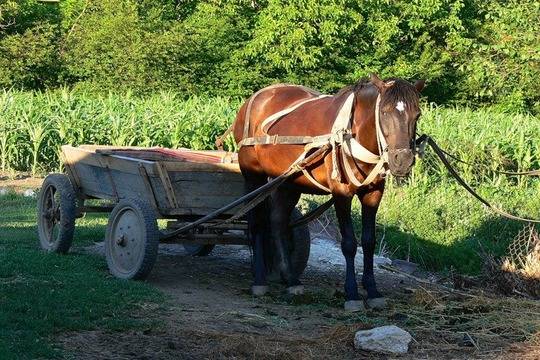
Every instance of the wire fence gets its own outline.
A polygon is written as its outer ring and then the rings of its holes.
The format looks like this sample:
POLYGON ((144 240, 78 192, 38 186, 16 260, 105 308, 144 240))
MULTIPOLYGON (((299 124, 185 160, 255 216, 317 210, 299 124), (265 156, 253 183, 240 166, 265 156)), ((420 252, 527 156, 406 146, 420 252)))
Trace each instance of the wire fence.
MULTIPOLYGON (((498 259, 500 265, 507 259, 520 274, 519 269, 529 269, 527 274, 532 274, 533 260, 538 261, 536 255, 531 255, 538 246, 539 226, 504 218, 488 209, 469 194, 452 178, 432 149, 428 147, 423 158, 418 160, 410 176, 405 179, 389 178, 377 217, 377 254, 419 263, 424 269, 439 271, 456 271, 461 273, 478 274, 485 270, 488 259, 498 259)), ((451 164, 471 187, 497 207, 516 215, 533 218, 540 218, 540 177, 511 176, 498 173, 494 170, 520 170, 510 163, 497 166, 490 163, 490 159, 486 155, 486 161, 474 167, 449 158, 451 164)), ((339 241, 339 233, 334 213, 328 211, 313 227, 316 236, 333 238, 339 241)), ((361 214, 359 201, 353 202, 353 218, 356 228, 356 233, 360 234, 361 214)), ((308 202, 319 203, 312 198, 308 198, 308 202)), ((540 277, 539 270, 535 276, 540 277)))

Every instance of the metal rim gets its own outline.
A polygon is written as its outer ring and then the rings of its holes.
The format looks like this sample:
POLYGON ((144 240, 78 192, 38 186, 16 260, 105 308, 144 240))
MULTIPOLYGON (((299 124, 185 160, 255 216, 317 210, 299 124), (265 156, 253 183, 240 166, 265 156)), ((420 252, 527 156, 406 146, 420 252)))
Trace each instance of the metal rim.
POLYGON ((55 186, 49 183, 46 188, 43 190, 40 202, 39 230, 41 243, 46 249, 50 250, 54 248, 55 244, 59 241, 60 229, 62 218, 60 194, 55 186))
POLYGON ((107 240, 108 245, 107 250, 111 264, 118 273, 128 277, 139 268, 144 256, 145 250, 146 232, 142 224, 142 220, 136 209, 127 206, 118 211, 111 223, 107 240))

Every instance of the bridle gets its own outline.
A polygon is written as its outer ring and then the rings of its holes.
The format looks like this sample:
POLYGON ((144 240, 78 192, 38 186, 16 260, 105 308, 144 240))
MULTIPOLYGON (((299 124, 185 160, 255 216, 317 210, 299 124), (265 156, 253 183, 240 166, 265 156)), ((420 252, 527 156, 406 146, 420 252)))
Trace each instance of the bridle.
MULTIPOLYGON (((250 98, 247 109, 244 125, 244 136, 237 146, 244 146, 290 144, 304 145, 304 151, 290 167, 291 169, 301 163, 312 150, 326 147, 330 149, 332 158, 332 166, 331 179, 338 181, 345 179, 357 187, 368 186, 379 176, 384 177, 390 172, 387 168, 389 152, 411 151, 411 149, 395 149, 389 150, 386 139, 382 131, 380 109, 381 96, 380 91, 377 96, 375 112, 376 137, 379 154, 374 154, 355 139, 352 133, 352 126, 354 111, 355 90, 351 92, 341 106, 331 129, 331 133, 317 136, 305 136, 269 135, 268 130, 278 121, 286 115, 292 112, 306 103, 328 96, 328 95, 317 94, 313 97, 303 100, 264 119, 260 125, 263 135, 259 136, 249 136, 249 119, 251 106, 255 97, 262 92, 272 88, 292 85, 284 84, 277 84, 267 88, 261 89, 250 98), (356 173, 348 160, 352 159, 355 167, 359 168, 358 162, 374 165, 371 171, 365 176, 363 181, 358 180, 356 173), (342 166, 344 174, 340 170, 340 162, 342 166), (338 156, 342 156, 339 162, 338 156)), ((327 192, 332 192, 329 188, 319 183, 304 166, 301 170, 306 178, 319 188, 327 192)), ((394 80, 384 84, 388 87, 393 86, 394 80)))

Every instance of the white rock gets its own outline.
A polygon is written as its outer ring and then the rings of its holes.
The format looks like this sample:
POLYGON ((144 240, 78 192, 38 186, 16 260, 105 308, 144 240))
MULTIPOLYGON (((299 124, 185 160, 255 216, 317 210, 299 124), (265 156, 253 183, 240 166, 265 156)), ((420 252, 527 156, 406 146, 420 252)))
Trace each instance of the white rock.
POLYGON ((388 265, 392 264, 392 260, 386 257, 380 256, 375 256, 374 259, 374 265, 378 267, 382 265, 388 265))
POLYGON ((0 196, 3 196, 8 194, 9 192, 10 191, 6 188, 0 188, 0 196))
POLYGON ((23 194, 26 197, 31 197, 35 196, 35 191, 31 189, 28 189, 24 191, 23 194))
POLYGON ((374 328, 369 330, 364 330, 356 332, 354 342, 355 348, 365 350, 398 354, 403 354, 408 352, 408 346, 413 337, 406 331, 394 325, 392 325, 374 328))

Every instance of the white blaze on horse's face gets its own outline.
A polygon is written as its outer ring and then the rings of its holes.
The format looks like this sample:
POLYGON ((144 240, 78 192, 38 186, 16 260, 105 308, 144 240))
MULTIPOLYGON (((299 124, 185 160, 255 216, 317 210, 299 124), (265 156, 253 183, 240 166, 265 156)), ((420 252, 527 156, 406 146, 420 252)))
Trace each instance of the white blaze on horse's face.
POLYGON ((405 108, 405 103, 402 101, 398 101, 395 108, 401 113, 404 112, 405 108))

